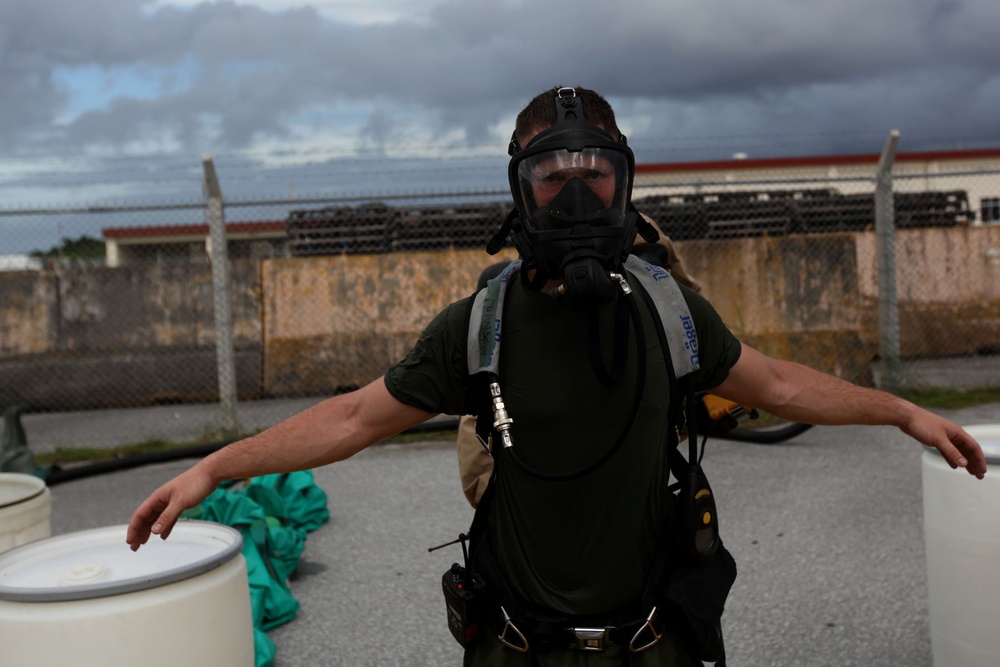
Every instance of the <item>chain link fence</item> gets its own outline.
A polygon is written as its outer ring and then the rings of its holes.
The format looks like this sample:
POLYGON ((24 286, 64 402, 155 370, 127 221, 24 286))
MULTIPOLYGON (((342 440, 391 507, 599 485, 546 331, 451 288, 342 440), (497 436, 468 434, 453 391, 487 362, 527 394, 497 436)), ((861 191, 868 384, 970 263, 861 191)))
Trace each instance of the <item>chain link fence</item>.
MULTIPOLYGON (((218 200, 228 260, 222 283, 213 269, 212 198, 197 192, 176 204, 0 208, 0 230, 8 242, 0 260, 0 407, 17 405, 29 410, 67 410, 225 400, 219 375, 230 365, 237 400, 328 395, 370 382, 405 353, 427 321, 444 305, 471 292, 483 267, 514 254, 509 244, 494 258, 482 251, 511 208, 509 192, 483 190, 474 192, 313 198, 218 200), (218 289, 227 295, 229 323, 220 329, 218 289), (231 345, 231 362, 219 349, 231 345)), ((730 176, 677 170, 639 173, 632 199, 673 238, 686 267, 740 338, 776 356, 799 360, 863 384, 900 389, 999 387, 1000 375, 1000 168, 969 168, 933 173, 896 164, 886 200, 877 198, 874 164, 852 172, 845 167, 791 167, 730 176), (890 249, 883 247, 876 231, 877 210, 888 203, 890 249), (890 260, 896 264, 888 283, 878 276, 890 260)))

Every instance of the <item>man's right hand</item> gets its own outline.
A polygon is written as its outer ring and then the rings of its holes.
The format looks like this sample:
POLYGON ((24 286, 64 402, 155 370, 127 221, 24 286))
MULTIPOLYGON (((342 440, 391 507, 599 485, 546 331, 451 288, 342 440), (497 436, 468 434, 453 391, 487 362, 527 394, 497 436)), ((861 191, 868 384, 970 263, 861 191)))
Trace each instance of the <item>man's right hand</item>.
POLYGON ((158 488, 135 511, 128 526, 126 541, 134 552, 148 540, 151 534, 166 539, 183 511, 196 506, 215 490, 217 483, 203 470, 203 466, 195 466, 158 488))

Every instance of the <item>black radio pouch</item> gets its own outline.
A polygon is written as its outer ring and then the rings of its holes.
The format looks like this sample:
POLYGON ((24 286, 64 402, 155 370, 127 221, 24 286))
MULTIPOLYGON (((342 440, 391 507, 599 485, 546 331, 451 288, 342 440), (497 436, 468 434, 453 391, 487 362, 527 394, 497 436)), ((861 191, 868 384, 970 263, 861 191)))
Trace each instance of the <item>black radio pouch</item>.
POLYGON ((461 646, 465 648, 472 644, 484 630, 481 626, 482 620, 486 618, 483 607, 485 603, 485 586, 480 578, 469 573, 465 567, 455 563, 442 577, 442 584, 446 607, 449 630, 461 646))
POLYGON ((489 510, 495 490, 496 468, 493 473, 479 502, 468 534, 458 536, 463 548, 464 566, 455 562, 442 578, 442 585, 447 611, 449 629, 456 640, 465 649, 491 629, 491 623, 496 620, 501 604, 511 605, 512 596, 487 545, 488 519, 489 510), (470 546, 466 549, 466 539, 470 546))

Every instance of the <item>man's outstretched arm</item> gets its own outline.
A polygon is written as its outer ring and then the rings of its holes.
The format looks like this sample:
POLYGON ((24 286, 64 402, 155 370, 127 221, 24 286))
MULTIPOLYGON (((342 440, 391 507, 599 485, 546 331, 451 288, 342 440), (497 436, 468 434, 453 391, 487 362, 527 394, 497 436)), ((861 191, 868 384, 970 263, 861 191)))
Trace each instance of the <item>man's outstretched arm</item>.
POLYGON ((166 539, 182 512, 200 503, 223 481, 313 468, 346 459, 371 444, 429 419, 433 414, 401 403, 388 392, 383 379, 379 378, 361 389, 325 400, 253 436, 231 444, 208 456, 152 493, 136 510, 129 524, 126 541, 136 551, 153 533, 166 539))
POLYGON ((922 444, 935 447, 953 468, 964 467, 979 479, 987 472, 985 458, 978 443, 958 425, 891 394, 876 389, 864 388, 796 363, 771 358, 744 344, 739 362, 731 369, 728 378, 711 392, 722 397, 761 409, 791 421, 820 425, 893 425, 922 444))

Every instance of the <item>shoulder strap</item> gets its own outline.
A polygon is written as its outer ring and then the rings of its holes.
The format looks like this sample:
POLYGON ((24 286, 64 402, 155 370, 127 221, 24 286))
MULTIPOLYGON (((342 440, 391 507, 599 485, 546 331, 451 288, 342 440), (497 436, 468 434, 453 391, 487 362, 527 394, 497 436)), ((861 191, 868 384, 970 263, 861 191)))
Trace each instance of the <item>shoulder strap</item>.
MULTIPOLYGON (((679 287, 667 271, 630 255, 625 264, 625 269, 635 276, 652 302, 669 349, 672 367, 678 379, 699 369, 697 336, 690 311, 679 287)), ((467 342, 467 363, 470 376, 485 372, 498 374, 504 300, 509 282, 520 270, 521 260, 516 260, 506 267, 500 275, 489 281, 488 285, 475 296, 470 308, 467 342)))
POLYGON ((631 254, 625 262, 625 269, 636 278, 651 301, 658 316, 659 327, 664 335, 670 356, 670 360, 674 375, 678 379, 699 370, 698 342, 694 322, 689 309, 679 286, 666 270, 651 264, 631 254))
POLYGON ((513 276, 517 276, 522 260, 514 260, 499 275, 489 281, 486 287, 475 296, 470 312, 467 341, 468 375, 473 376, 481 372, 498 373, 500 345, 502 330, 503 307, 508 285, 513 276))
POLYGON ((485 445, 489 440, 493 422, 490 408, 491 404, 489 386, 499 375, 499 359, 505 299, 510 281, 519 274, 521 260, 514 260, 500 274, 488 281, 487 286, 478 292, 470 302, 467 329, 467 365, 469 376, 469 391, 467 399, 470 414, 477 415, 476 434, 485 445))

